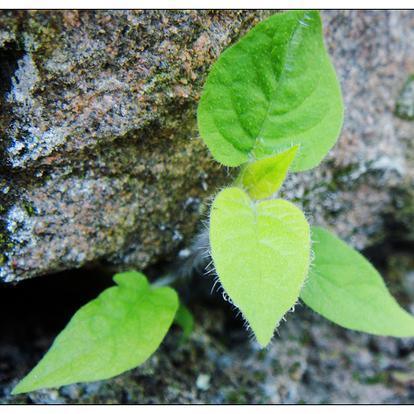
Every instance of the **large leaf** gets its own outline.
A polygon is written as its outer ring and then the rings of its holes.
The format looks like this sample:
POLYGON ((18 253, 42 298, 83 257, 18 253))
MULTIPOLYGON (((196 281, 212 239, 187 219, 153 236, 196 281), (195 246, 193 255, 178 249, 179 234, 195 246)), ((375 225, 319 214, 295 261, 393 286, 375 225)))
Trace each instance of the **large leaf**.
POLYGON ((215 158, 226 166, 237 166, 253 158, 260 158, 286 149, 296 144, 301 146, 293 165, 293 171, 306 170, 317 166, 336 141, 343 123, 343 107, 340 89, 334 69, 324 46, 321 20, 318 11, 295 11, 277 13, 259 24, 238 42, 223 53, 213 67, 207 79, 198 109, 198 122, 200 133, 215 158))
POLYGON ((308 306, 328 319, 346 328, 352 329, 379 335, 386 335, 400 337, 414 336, 414 317, 400 307, 388 291, 380 275, 375 269, 363 256, 325 229, 318 227, 313 227, 312 232, 314 259, 308 278, 301 293, 301 298, 308 306))
POLYGON ((283 316, 295 303, 308 271, 310 251, 310 233, 309 226, 302 212, 292 204, 282 199, 265 201, 257 203, 253 202, 243 190, 233 187, 222 190, 213 202, 210 220, 210 238, 212 258, 222 286, 233 302, 241 311, 255 334, 258 341, 264 348, 271 340, 275 328, 283 316))
POLYGON ((253 199, 262 199, 270 197, 279 190, 285 179, 289 168, 296 154, 298 147, 296 146, 284 152, 264 158, 254 162, 246 164, 240 173, 237 183, 243 186, 244 188, 253 199))
POLYGON ((106 289, 103 293, 77 311, 63 331, 58 336, 50 349, 39 363, 13 390, 13 394, 27 392, 41 388, 55 387, 72 383, 100 380, 115 376, 144 362, 158 347, 173 321, 178 305, 177 293, 169 287, 151 288, 144 275, 136 272, 126 272, 115 275, 114 280, 119 286, 106 289))

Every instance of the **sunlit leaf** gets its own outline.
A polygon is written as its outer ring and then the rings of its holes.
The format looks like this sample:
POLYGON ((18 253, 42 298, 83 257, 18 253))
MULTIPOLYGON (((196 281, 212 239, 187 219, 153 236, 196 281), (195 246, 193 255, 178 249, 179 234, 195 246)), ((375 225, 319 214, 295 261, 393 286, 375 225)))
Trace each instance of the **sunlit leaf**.
POLYGON ((414 336, 414 317, 400 307, 396 301, 390 294, 381 276, 371 264, 359 253, 325 229, 318 227, 312 227, 312 234, 314 257, 309 276, 301 293, 301 298, 308 306, 328 319, 346 328, 375 334, 402 337, 414 336))
POLYGON ((266 346, 272 338, 274 330, 283 316, 295 303, 298 298, 300 290, 308 271, 310 251, 310 233, 309 226, 302 212, 290 202, 281 199, 258 202, 253 202, 243 190, 233 187, 221 191, 213 202, 210 220, 210 233, 211 253, 220 282, 234 304, 239 308, 251 327, 258 341, 262 346, 266 346))
POLYGON ((178 298, 174 290, 168 287, 152 288, 143 274, 136 272, 126 272, 115 275, 114 280, 119 285, 107 289, 95 299, 78 310, 65 328, 58 336, 50 349, 38 364, 13 390, 13 395, 42 388, 56 387, 73 383, 99 380, 112 377, 141 364, 157 349, 172 323, 178 307, 178 298))
POLYGON ((248 164, 242 169, 238 181, 253 199, 263 199, 272 196, 282 185, 286 177, 289 168, 296 154, 298 147, 296 146, 288 150, 276 155, 270 156, 248 164))
POLYGON ((343 121, 343 106, 339 83, 324 45, 322 25, 319 12, 308 10, 294 10, 283 13, 277 13, 257 25, 240 40, 222 54, 211 70, 206 81, 198 109, 198 123, 200 133, 216 160, 227 166, 238 166, 252 159, 257 159, 280 152, 298 144, 299 152, 292 166, 293 171, 307 170, 318 165, 337 140, 343 121))

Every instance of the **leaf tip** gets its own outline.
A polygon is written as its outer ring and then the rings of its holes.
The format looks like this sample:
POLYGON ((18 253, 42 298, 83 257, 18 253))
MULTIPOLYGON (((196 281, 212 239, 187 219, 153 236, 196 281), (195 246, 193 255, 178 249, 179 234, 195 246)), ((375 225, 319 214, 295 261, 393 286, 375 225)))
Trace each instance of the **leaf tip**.
POLYGON ((16 395, 31 392, 29 391, 33 391, 37 388, 26 385, 26 382, 24 377, 12 390, 10 394, 12 395, 16 395))
POLYGON ((122 287, 135 289, 138 287, 148 287, 149 284, 145 276, 141 272, 135 271, 126 271, 124 272, 118 273, 113 276, 113 279, 118 286, 122 287))
POLYGON ((17 384, 12 390, 10 393, 10 395, 15 396, 13 395, 17 395, 23 393, 25 392, 23 390, 22 392, 19 388, 19 384, 17 384))
POLYGON ((268 335, 264 336, 256 336, 257 341, 262 349, 266 348, 270 343, 272 338, 272 336, 269 337, 268 335))
POLYGON ((46 383, 45 378, 37 372, 37 367, 38 369, 40 363, 23 378, 17 384, 12 390, 10 394, 15 395, 27 393, 38 390, 44 388, 51 388, 46 383))
POLYGON ((270 327, 260 327, 260 329, 256 329, 258 328, 257 326, 255 330, 251 324, 250 326, 258 343, 262 349, 266 348, 271 342, 272 339, 274 335, 274 326, 270 327))

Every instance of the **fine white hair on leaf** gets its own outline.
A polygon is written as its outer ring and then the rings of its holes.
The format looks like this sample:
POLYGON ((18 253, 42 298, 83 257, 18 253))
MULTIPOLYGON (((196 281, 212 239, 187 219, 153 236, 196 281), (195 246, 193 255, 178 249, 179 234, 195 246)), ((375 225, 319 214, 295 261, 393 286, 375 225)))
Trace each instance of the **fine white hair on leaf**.
POLYGON ((214 281, 213 285, 211 289, 210 294, 213 294, 214 292, 215 286, 216 288, 217 283, 219 283, 219 279, 217 275, 214 281))
POLYGON ((202 258, 203 258, 207 259, 211 257, 211 252, 208 250, 204 250, 206 251, 202 251, 202 258))
POLYGON ((201 223, 204 228, 204 230, 208 230, 207 231, 209 230, 209 225, 210 221, 208 216, 207 218, 201 220, 201 223))
POLYGON ((222 294, 223 300, 231 304, 233 304, 232 300, 231 299, 227 294, 223 288, 222 290, 222 294))
POLYGON ((240 317, 241 317, 243 321, 243 325, 246 330, 254 335, 254 334, 247 320, 238 306, 234 304, 234 303, 225 290, 220 281, 218 276, 216 276, 211 292, 212 293, 213 293, 215 288, 217 293, 222 295, 223 300, 231 305, 232 309, 235 313, 235 315, 236 319, 240 317))
POLYGON ((211 257, 210 247, 209 240, 209 232, 208 228, 204 228, 197 234, 192 243, 188 249, 189 253, 187 257, 179 262, 178 265, 177 273, 185 277, 189 277, 196 273, 202 273, 205 268, 210 265, 211 257))
POLYGON ((205 265, 204 269, 206 270, 210 270, 208 269, 214 268, 213 260, 211 260, 205 265))
POLYGON ((215 274, 215 268, 213 267, 211 268, 210 269, 205 271, 204 274, 204 276, 207 276, 211 274, 215 274))
POLYGON ((256 339, 255 335, 253 331, 247 321, 245 321, 244 326, 245 330, 248 332, 249 340, 251 341, 255 341, 256 339))
POLYGON ((307 276, 304 280, 301 287, 301 290, 305 287, 308 282, 309 278, 309 276, 307 276))

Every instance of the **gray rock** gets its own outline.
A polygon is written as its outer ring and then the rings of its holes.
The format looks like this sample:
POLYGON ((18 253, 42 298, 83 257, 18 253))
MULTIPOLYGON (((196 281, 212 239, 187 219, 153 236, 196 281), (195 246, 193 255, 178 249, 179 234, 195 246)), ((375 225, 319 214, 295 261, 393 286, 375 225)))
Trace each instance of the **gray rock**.
MULTIPOLYGON (((0 279, 8 282, 99 262, 119 268, 143 268, 160 260, 172 260, 180 247, 186 246, 195 232, 208 197, 230 179, 226 170, 213 161, 197 134, 195 111, 201 88, 209 68, 223 49, 270 12, 207 11, 15 12, 3 11, 0 17, 0 49, 7 63, 2 70, 1 121, 2 145, 0 193, 2 197, 0 227, 1 259, 0 279)), ((411 223, 414 216, 413 124, 394 115, 397 96, 414 67, 414 13, 410 11, 328 11, 323 13, 327 43, 342 85, 346 110, 345 124, 338 144, 320 167, 310 172, 292 175, 282 190, 282 195, 302 206, 312 222, 330 227, 358 248, 364 248, 397 232, 398 238, 414 239, 411 223)))
MULTIPOLYGON (((225 170, 212 161, 197 134, 195 122, 196 103, 207 71, 222 49, 239 36, 264 13, 242 12, 121 12, 3 12, 0 39, 9 72, 3 81, 2 110, 3 148, 1 190, 3 198, 1 217, 2 265, 0 275, 3 280, 12 281, 104 260, 119 267, 144 267, 160 259, 171 257, 179 245, 188 242, 200 217, 200 204, 226 180, 225 170)), ((413 158, 412 125, 394 117, 393 112, 397 93, 412 67, 413 12, 326 12, 324 16, 327 41, 343 87, 347 116, 340 141, 325 163, 313 172, 291 176, 282 194, 300 204, 315 222, 333 227, 342 236, 360 248, 384 238, 388 221, 407 224, 412 216, 413 158)))
POLYGON ((0 185, 1 202, 0 221, 1 264, 0 281, 13 281, 102 261, 121 267, 144 267, 160 259, 164 260, 193 234, 200 217, 200 203, 226 181, 226 170, 213 161, 197 133, 195 112, 201 88, 209 68, 223 49, 269 12, 237 11, 216 12, 199 11, 17 12, 3 11, 0 15, 0 51, 2 58, 1 130, 0 185))

